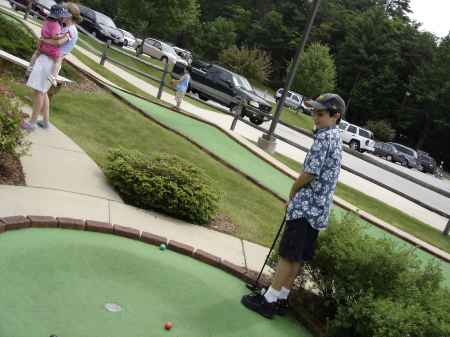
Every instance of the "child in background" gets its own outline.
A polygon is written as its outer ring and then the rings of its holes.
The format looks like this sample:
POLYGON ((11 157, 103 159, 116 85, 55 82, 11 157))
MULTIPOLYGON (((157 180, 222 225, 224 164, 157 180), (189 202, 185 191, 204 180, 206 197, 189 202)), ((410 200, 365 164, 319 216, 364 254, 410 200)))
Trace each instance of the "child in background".
POLYGON ((176 85, 177 90, 175 96, 175 100, 177 104, 177 105, 172 107, 172 109, 180 110, 181 103, 183 99, 189 84, 190 79, 190 75, 192 72, 192 68, 191 66, 187 66, 184 70, 184 75, 178 80, 172 79, 172 86, 174 82, 178 82, 177 87, 176 85))
MULTIPOLYGON (((41 34, 43 38, 50 38, 56 40, 64 38, 68 34, 71 38, 71 31, 69 30, 65 33, 61 34, 61 28, 60 21, 65 17, 70 17, 72 16, 64 5, 56 4, 51 7, 51 11, 44 23, 42 27, 41 34)), ((48 57, 53 59, 54 63, 51 74, 47 76, 52 85, 57 86, 56 78, 60 69, 63 55, 59 46, 55 45, 50 45, 45 43, 41 43, 32 56, 27 71, 28 76, 32 70, 37 58, 41 53, 45 53, 48 57)))

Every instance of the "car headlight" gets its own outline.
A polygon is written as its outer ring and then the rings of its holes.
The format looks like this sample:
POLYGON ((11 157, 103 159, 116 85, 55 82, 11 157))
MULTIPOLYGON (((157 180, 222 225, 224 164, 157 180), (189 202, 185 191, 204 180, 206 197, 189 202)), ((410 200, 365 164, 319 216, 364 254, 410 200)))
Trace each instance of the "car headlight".
POLYGON ((46 9, 43 9, 44 13, 48 14, 46 15, 50 14, 50 11, 46 9))
POLYGON ((249 103, 248 104, 255 107, 255 108, 259 108, 259 103, 254 101, 249 101, 249 103))

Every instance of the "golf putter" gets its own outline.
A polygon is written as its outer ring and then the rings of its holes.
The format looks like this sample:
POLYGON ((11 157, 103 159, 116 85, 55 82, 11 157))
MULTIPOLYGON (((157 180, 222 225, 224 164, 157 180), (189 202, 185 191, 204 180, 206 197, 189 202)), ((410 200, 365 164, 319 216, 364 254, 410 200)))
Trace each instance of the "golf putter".
POLYGON ((263 270, 266 265, 268 260, 275 245, 279 236, 284 225, 286 220, 285 217, 284 218, 278 231, 271 247, 265 261, 257 278, 254 285, 247 283, 246 286, 249 289, 253 292, 256 292, 258 288, 258 286, 257 288, 258 282, 262 274, 263 270))

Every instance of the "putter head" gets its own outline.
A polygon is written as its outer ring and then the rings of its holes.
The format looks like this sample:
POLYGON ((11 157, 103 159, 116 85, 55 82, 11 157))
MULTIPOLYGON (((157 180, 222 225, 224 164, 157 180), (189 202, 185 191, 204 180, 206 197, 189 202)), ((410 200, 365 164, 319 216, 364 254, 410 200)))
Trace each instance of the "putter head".
POLYGON ((257 283, 256 283, 253 285, 252 285, 248 283, 247 282, 246 287, 249 289, 253 292, 257 292, 258 288, 257 283))

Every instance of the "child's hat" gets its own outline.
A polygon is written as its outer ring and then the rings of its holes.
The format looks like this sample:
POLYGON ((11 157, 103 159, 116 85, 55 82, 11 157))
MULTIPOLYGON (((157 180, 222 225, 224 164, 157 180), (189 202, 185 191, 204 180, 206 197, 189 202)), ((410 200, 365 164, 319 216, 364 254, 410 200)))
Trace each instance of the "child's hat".
POLYGON ((48 16, 48 17, 58 19, 58 18, 71 17, 72 15, 67 10, 66 6, 65 6, 61 4, 56 4, 51 6, 50 13, 48 16))
POLYGON ((328 109, 335 112, 340 113, 341 118, 345 116, 346 107, 345 103, 342 98, 338 95, 333 93, 326 93, 321 95, 314 101, 311 100, 304 103, 306 106, 311 107, 318 109, 328 109))

